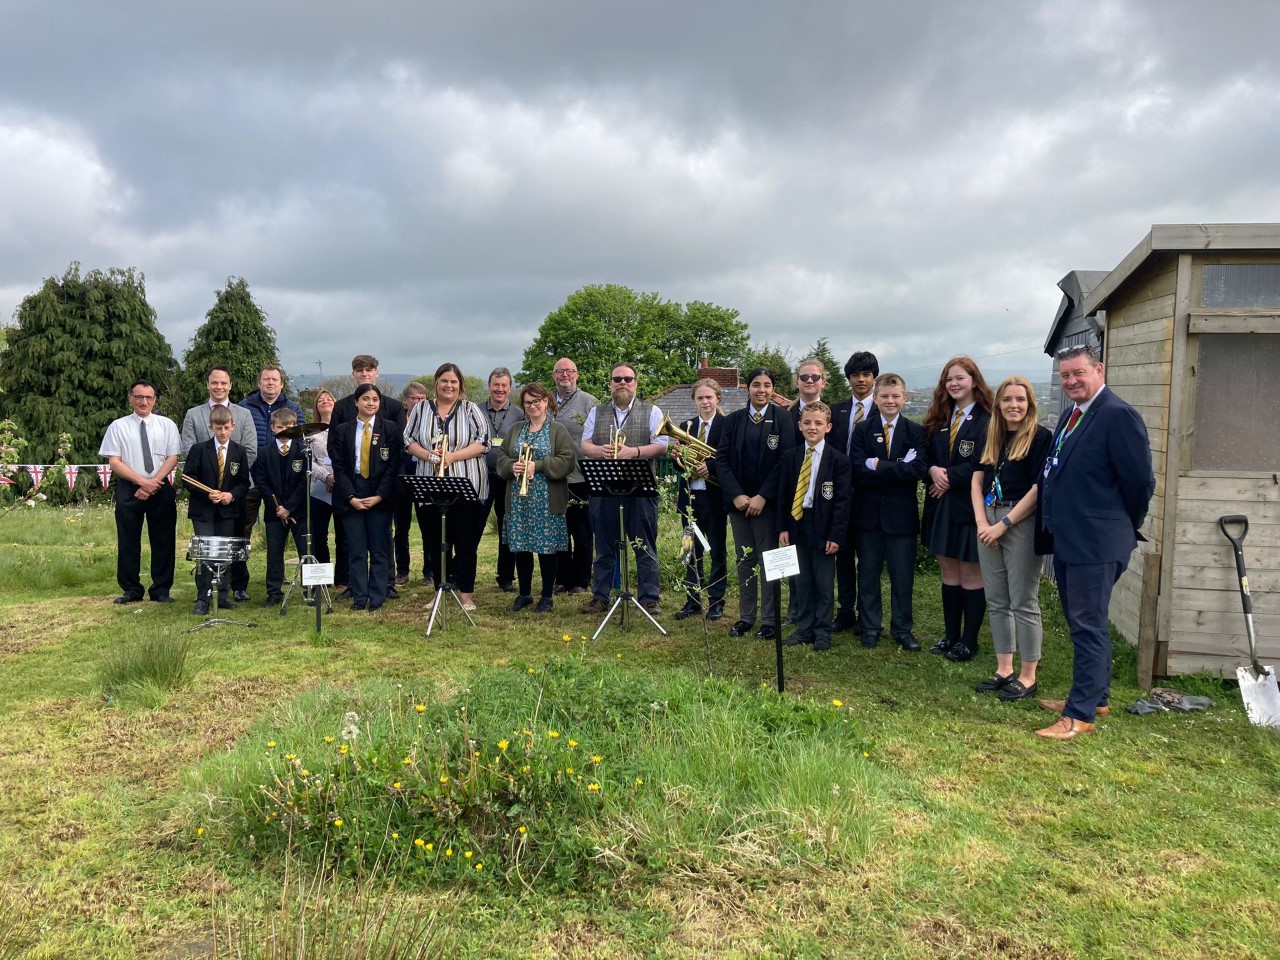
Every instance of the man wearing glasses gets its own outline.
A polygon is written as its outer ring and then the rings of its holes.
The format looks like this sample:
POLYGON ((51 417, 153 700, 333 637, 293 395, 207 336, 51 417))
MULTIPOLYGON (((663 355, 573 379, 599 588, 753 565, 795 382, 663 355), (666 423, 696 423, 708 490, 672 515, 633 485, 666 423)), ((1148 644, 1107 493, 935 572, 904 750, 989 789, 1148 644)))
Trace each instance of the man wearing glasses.
MULTIPOLYGON (((585 420, 580 452, 585 459, 642 459, 651 461, 666 452, 667 438, 655 436, 664 416, 658 408, 637 398, 637 379, 634 367, 623 364, 613 368, 610 381, 611 402, 594 407, 585 420)), ((657 529, 657 498, 628 497, 623 500, 623 519, 626 540, 634 545, 637 574, 637 599, 649 614, 659 613, 659 571, 656 551, 657 529)), ((616 544, 620 538, 618 528, 618 497, 592 497, 590 501, 591 522, 595 537, 595 555, 591 601, 581 608, 582 613, 602 614, 608 611, 618 560, 616 544)))
POLYGON ((110 423, 100 447, 99 455, 106 457, 116 478, 115 513, 118 540, 117 579, 123 593, 113 601, 120 605, 140 602, 145 594, 140 576, 141 535, 145 519, 151 554, 151 601, 173 603, 170 593, 174 578, 176 521, 175 495, 170 479, 176 465, 182 441, 176 425, 168 418, 153 413, 158 394, 153 384, 140 379, 130 386, 129 400, 133 413, 110 423))
MULTIPOLYGON (((575 594, 587 593, 591 586, 593 546, 588 487, 576 461, 569 479, 569 505, 565 515, 571 549, 558 555, 556 592, 575 594)), ((599 402, 595 396, 578 388, 579 372, 574 360, 566 357, 558 360, 553 370, 557 408, 554 419, 568 430, 576 451, 581 443, 586 418, 599 402)))

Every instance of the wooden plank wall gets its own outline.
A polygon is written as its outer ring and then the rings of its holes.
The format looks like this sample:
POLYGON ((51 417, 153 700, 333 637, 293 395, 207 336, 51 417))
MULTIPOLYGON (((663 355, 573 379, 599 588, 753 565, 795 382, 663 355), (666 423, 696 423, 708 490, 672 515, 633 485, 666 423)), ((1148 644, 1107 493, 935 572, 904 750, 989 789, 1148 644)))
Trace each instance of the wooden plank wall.
POLYGON ((1204 475, 1196 473, 1181 477, 1176 514, 1172 623, 1168 638, 1168 669, 1171 675, 1205 670, 1216 676, 1233 676, 1236 667, 1248 661, 1248 643, 1232 549, 1217 524, 1222 515, 1245 514, 1251 522, 1244 549, 1260 660, 1280 667, 1280 479, 1204 475))
POLYGON ((1142 532, 1149 542, 1140 544, 1112 595, 1110 614, 1113 624, 1133 645, 1138 643, 1143 606, 1143 572, 1147 567, 1144 554, 1161 550, 1164 527, 1164 481, 1163 468, 1168 438, 1177 260, 1174 256, 1155 258, 1131 279, 1125 291, 1108 306, 1105 353, 1107 387, 1136 408, 1146 423, 1151 443, 1157 486, 1142 532))

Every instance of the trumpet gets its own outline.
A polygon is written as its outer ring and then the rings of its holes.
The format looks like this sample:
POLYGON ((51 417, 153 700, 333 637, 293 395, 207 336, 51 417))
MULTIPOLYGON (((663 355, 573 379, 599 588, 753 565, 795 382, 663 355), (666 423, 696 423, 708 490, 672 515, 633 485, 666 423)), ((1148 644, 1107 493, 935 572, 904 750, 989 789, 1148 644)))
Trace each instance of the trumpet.
POLYGON ((445 477, 447 469, 445 456, 449 448, 449 442, 447 433, 441 433, 435 439, 432 444, 433 450, 438 456, 438 460, 435 468, 435 477, 445 477))
POLYGON ((610 426, 609 445, 612 449, 612 459, 619 459, 620 450, 623 444, 624 438, 624 434, 618 429, 616 425, 610 426))
MULTIPOLYGON (((678 445, 672 455, 687 477, 693 479, 697 477, 697 466, 716 456, 716 449, 676 425, 668 416, 664 415, 655 435, 668 437, 677 441, 678 445)), ((718 483, 713 477, 709 476, 705 478, 708 483, 718 483)))
POLYGON ((518 495, 526 498, 529 494, 529 481, 533 466, 533 450, 530 444, 526 443, 521 445, 520 463, 524 464, 519 488, 518 495))

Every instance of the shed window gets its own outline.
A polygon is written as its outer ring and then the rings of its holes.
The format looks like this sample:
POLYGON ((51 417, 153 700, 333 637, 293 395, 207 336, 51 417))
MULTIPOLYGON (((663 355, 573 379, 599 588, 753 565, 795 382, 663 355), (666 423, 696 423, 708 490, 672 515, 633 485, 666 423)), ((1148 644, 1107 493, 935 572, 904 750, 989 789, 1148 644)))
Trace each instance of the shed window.
POLYGON ((1192 459, 1193 469, 1271 472, 1280 467, 1280 450, 1275 439, 1276 424, 1280 424, 1280 354, 1280 334, 1203 334, 1199 336, 1194 437, 1192 459))
POLYGON ((1204 307, 1237 308, 1266 308, 1280 306, 1280 264, 1265 263, 1261 264, 1208 264, 1204 265, 1202 301, 1204 307))

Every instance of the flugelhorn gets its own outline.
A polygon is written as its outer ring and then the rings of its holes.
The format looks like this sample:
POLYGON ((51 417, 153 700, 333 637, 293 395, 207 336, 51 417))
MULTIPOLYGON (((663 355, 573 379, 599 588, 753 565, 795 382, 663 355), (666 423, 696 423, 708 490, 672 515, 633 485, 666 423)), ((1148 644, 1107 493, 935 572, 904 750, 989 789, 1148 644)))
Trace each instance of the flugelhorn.
POLYGON ((445 458, 449 448, 449 442, 447 433, 442 433, 437 436, 433 443, 433 450, 438 457, 434 475, 437 477, 446 477, 447 466, 445 458))
MULTIPOLYGON (((692 479, 697 477, 697 466, 716 456, 716 449, 678 426, 665 414, 654 435, 667 437, 678 441, 678 448, 673 453, 673 457, 681 467, 687 476, 692 479)), ((718 482, 712 477, 708 476, 705 480, 710 483, 718 482)))
POLYGON ((530 444, 526 443, 521 445, 521 449, 520 460, 524 466, 522 472, 518 495, 526 498, 529 494, 529 479, 532 471, 533 459, 533 450, 530 444))

